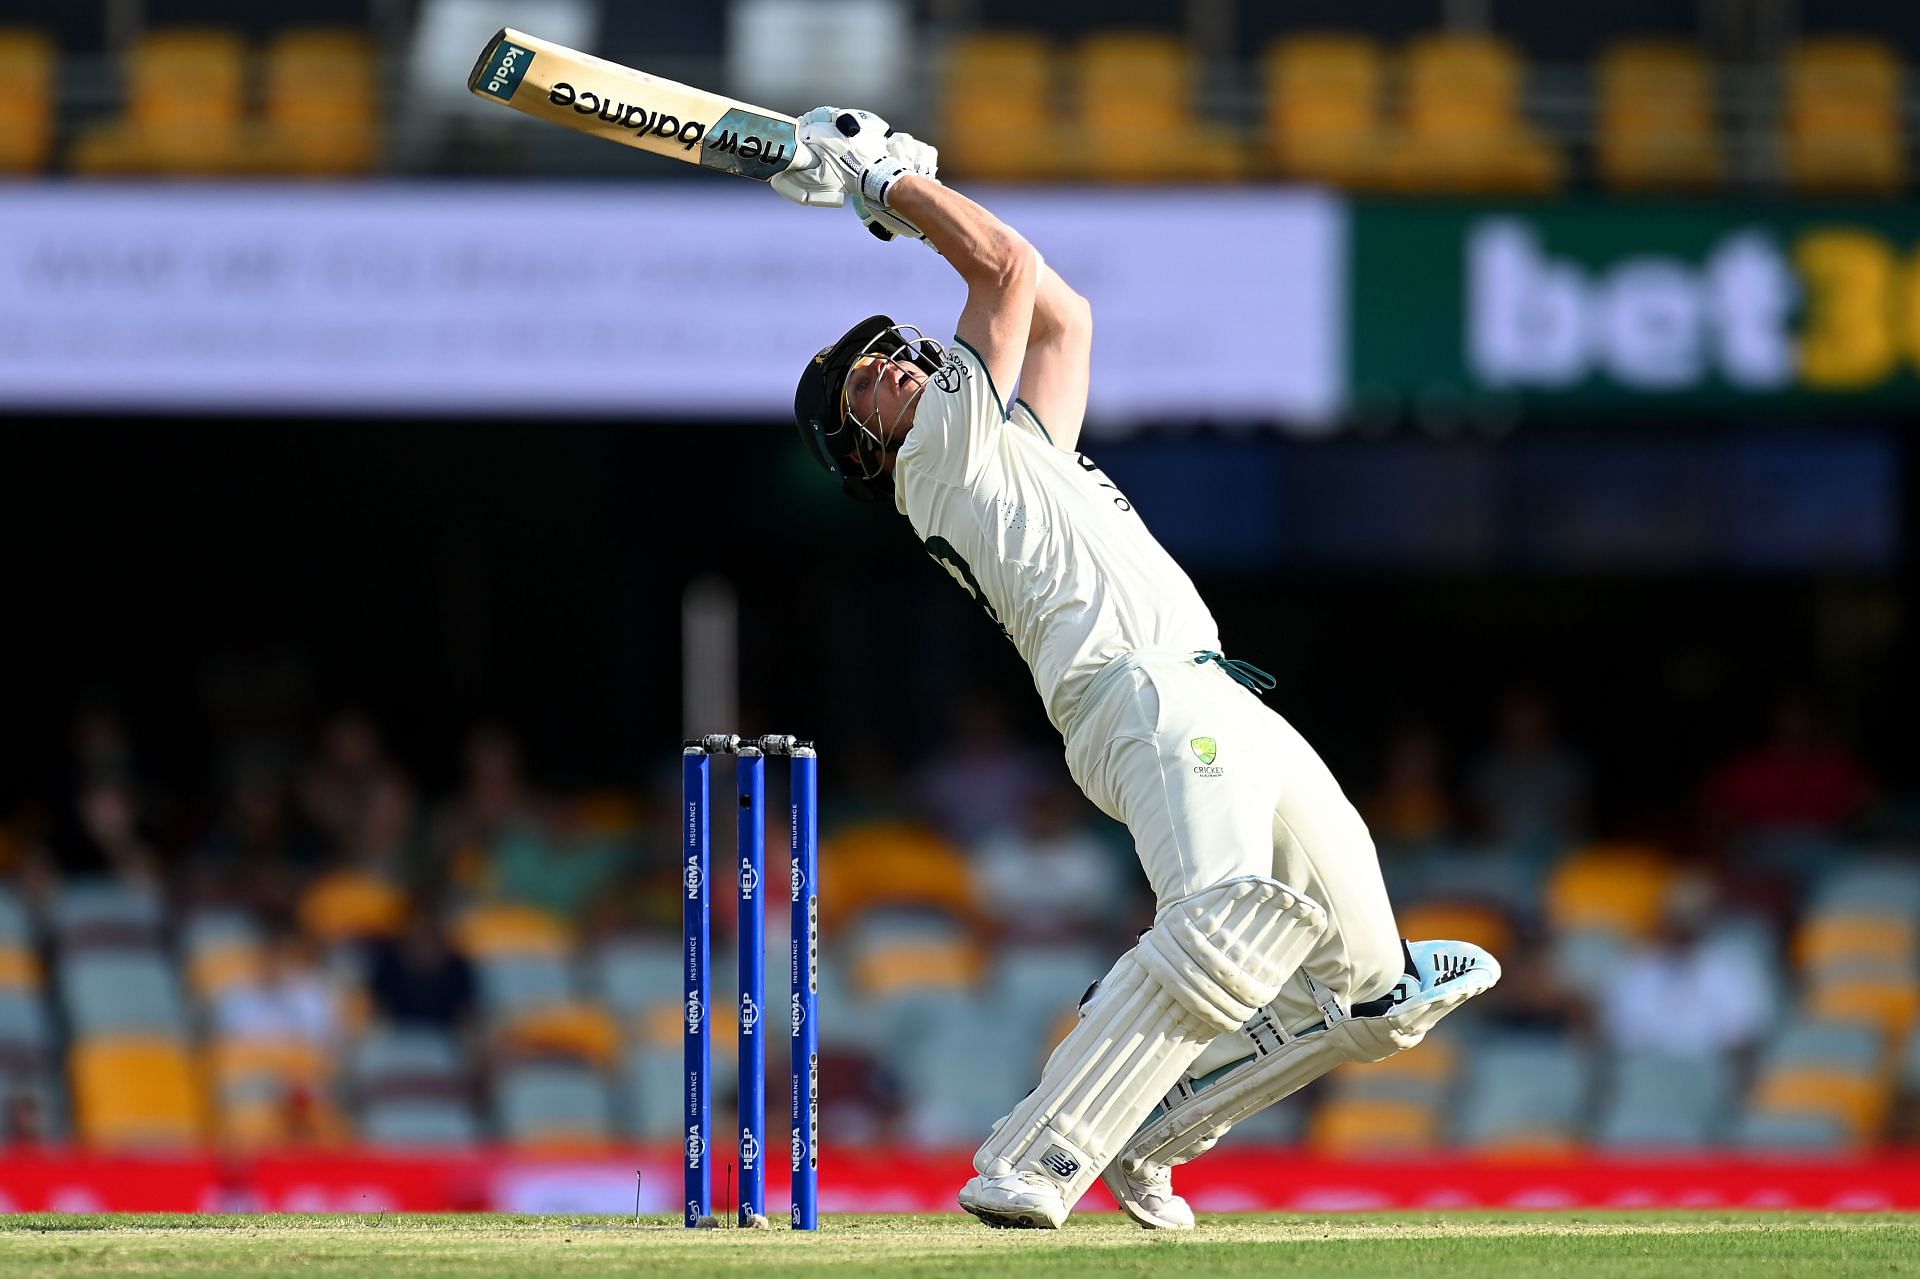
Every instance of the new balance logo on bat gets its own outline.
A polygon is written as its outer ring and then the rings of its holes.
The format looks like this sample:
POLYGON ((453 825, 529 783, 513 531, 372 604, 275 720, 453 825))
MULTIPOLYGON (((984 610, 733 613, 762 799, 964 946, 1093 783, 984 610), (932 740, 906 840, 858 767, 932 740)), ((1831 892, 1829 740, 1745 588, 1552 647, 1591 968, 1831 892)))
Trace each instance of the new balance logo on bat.
POLYGON ((690 150, 704 138, 709 127, 705 122, 682 121, 676 116, 652 111, 645 107, 618 102, 587 89, 577 89, 567 81, 553 84, 548 95, 549 102, 556 107, 570 107, 578 114, 595 116, 604 122, 632 130, 638 134, 673 138, 681 143, 684 149, 690 150))

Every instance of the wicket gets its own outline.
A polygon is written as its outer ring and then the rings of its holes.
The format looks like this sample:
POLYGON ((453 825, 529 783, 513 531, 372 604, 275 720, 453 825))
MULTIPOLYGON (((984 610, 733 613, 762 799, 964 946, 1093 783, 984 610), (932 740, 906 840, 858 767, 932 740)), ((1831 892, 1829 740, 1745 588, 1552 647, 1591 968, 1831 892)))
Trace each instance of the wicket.
POLYGON ((711 1197, 710 880, 710 767, 713 754, 733 755, 736 759, 739 920, 739 1225, 765 1224, 765 849, 765 758, 784 754, 789 760, 791 925, 789 947, 792 1207, 791 1226, 805 1231, 818 1229, 818 1044, 816 1023, 818 974, 817 758, 812 745, 788 734, 748 738, 727 734, 689 740, 683 748, 683 924, 685 1124, 684 1168, 685 1226, 714 1225, 711 1197))

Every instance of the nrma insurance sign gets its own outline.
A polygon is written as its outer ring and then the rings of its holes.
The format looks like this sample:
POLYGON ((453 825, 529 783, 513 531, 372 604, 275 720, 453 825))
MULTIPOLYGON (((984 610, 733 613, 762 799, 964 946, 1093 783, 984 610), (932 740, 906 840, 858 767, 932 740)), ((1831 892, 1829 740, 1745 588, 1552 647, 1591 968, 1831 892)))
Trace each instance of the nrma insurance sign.
POLYGON ((1920 217, 1802 211, 1755 215, 1708 207, 1648 208, 1621 203, 1534 211, 1366 207, 1354 211, 1351 381, 1357 398, 1517 400, 1572 408, 1803 405, 1811 399, 1920 400, 1920 217))

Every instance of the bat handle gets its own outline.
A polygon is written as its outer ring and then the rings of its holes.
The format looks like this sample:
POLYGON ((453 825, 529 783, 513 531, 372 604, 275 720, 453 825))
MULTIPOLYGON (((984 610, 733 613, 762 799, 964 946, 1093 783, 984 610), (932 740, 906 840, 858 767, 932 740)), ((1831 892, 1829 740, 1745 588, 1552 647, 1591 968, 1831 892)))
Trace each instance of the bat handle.
POLYGON ((794 146, 794 156, 786 167, 785 172, 801 172, 815 167, 819 162, 818 157, 803 143, 796 139, 794 146))

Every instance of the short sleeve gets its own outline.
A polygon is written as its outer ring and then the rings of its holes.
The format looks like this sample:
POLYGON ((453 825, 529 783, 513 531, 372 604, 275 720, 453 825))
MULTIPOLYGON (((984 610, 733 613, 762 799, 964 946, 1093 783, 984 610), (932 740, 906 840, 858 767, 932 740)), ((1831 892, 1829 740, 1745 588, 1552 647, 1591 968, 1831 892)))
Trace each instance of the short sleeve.
POLYGON ((897 465, 919 469, 946 483, 961 484, 971 477, 991 446, 994 434, 1007 426, 1007 410, 983 361, 973 349, 956 337, 919 400, 909 438, 902 447, 897 465))

